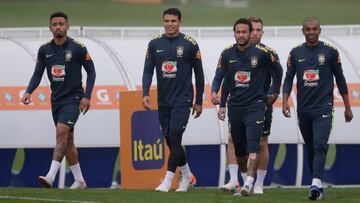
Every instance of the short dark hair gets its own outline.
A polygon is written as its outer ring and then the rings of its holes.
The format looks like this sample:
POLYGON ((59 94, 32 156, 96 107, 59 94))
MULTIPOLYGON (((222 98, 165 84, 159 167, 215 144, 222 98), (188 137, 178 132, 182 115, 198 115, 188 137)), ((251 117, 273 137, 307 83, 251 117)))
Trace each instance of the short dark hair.
POLYGON ((261 18, 259 17, 249 17, 248 19, 250 22, 261 23, 262 26, 263 24, 263 22, 261 18))
POLYGON ((61 17, 65 19, 67 21, 68 21, 68 17, 65 13, 61 12, 57 12, 53 13, 50 17, 50 23, 52 19, 56 17, 61 17))
POLYGON ((177 8, 169 8, 165 10, 164 9, 163 16, 163 17, 168 14, 169 15, 173 15, 178 17, 179 21, 181 21, 181 11, 177 8))
POLYGON ((235 27, 239 24, 243 24, 248 25, 249 29, 249 32, 252 32, 253 28, 251 23, 248 19, 244 18, 240 18, 234 23, 233 28, 234 33, 235 31, 235 27))

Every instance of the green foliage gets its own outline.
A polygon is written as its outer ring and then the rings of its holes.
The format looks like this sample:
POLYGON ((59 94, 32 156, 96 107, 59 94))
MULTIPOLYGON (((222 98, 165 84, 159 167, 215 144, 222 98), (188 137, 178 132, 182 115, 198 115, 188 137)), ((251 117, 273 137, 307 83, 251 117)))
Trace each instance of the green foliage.
POLYGON ((94 26, 161 26, 162 16, 162 11, 166 8, 175 6, 181 8, 183 15, 183 25, 188 26, 231 26, 236 19, 240 17, 258 16, 262 17, 266 25, 300 25, 304 18, 311 16, 319 18, 323 24, 360 24, 360 1, 354 0, 304 0, 300 1, 292 0, 250 0, 250 5, 247 9, 215 7, 205 4, 190 4, 183 6, 176 4, 167 3, 158 5, 146 5, 117 3, 110 0, 90 0, 86 1, 80 0, 65 1, 45 0, 27 1, 29 0, 2 0, 0 3, 0 27, 18 27, 41 26, 47 26, 49 22, 49 18, 50 14, 56 11, 62 11, 68 14, 71 25, 94 26))

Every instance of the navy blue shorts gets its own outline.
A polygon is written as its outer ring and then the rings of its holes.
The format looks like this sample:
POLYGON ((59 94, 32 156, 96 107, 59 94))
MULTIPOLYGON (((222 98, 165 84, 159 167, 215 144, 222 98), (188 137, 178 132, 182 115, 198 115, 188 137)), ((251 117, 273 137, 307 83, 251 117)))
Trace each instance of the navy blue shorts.
POLYGON ((263 131, 264 121, 264 108, 245 108, 233 107, 229 106, 228 108, 229 126, 234 145, 235 151, 236 156, 244 156, 250 153, 260 153, 260 139, 263 131))
POLYGON ((159 107, 158 109, 159 115, 159 119, 161 130, 164 136, 168 136, 170 134, 182 134, 185 130, 190 114, 190 107, 186 106, 183 106, 179 107, 159 107))
POLYGON ((66 100, 58 102, 52 102, 52 111, 53 119, 55 126, 59 123, 65 124, 67 126, 73 129, 78 119, 80 112, 80 100, 78 99, 72 99, 70 100, 66 100))
POLYGON ((272 119, 273 107, 271 106, 266 106, 265 112, 265 116, 264 125, 262 136, 265 137, 269 136, 270 135, 272 119))

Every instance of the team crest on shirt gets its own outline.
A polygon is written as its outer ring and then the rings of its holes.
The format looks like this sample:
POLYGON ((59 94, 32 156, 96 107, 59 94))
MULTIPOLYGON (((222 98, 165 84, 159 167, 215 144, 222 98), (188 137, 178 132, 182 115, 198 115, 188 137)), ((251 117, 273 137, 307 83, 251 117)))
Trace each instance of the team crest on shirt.
POLYGON ((65 61, 71 61, 72 55, 72 51, 70 50, 66 50, 65 53, 65 61))
POLYGON ((318 55, 318 59, 319 65, 324 65, 326 60, 325 55, 326 54, 321 54, 323 53, 319 54, 318 55))
POLYGON ((252 57, 251 58, 251 62, 250 60, 251 66, 252 68, 256 68, 258 63, 258 58, 254 56, 252 57))
POLYGON ((251 72, 243 71, 237 71, 235 74, 234 81, 235 79, 235 87, 249 87, 249 83, 251 79, 251 72))
POLYGON ((163 79, 164 78, 176 78, 177 66, 177 62, 175 61, 164 61, 162 64, 163 79))
POLYGON ((303 74, 304 86, 307 87, 311 87, 318 86, 318 82, 320 78, 319 74, 319 70, 309 69, 307 70, 305 70, 303 74))
POLYGON ((65 71, 65 65, 53 65, 51 68, 51 73, 53 77, 52 76, 52 81, 56 81, 56 82, 60 81, 64 81, 64 78, 66 74, 65 71))
POLYGON ((184 52, 184 47, 182 46, 178 46, 176 49, 177 57, 182 57, 184 52))

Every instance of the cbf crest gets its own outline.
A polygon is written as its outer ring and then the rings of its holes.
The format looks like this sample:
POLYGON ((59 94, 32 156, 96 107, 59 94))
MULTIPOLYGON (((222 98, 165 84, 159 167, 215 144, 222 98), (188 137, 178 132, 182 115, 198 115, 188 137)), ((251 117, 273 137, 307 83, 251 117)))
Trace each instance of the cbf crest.
POLYGON ((251 58, 251 59, 250 63, 251 61, 251 66, 252 68, 256 68, 258 63, 258 58, 254 56, 252 57, 251 58))
POLYGON ((184 52, 184 47, 182 46, 178 46, 176 49, 177 57, 182 57, 184 52))
POLYGON ((326 54, 320 54, 319 53, 318 58, 319 65, 324 65, 326 60, 325 55, 326 54))
POLYGON ((66 50, 65 53, 65 61, 71 61, 72 55, 72 51, 70 50, 66 50))

